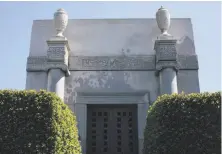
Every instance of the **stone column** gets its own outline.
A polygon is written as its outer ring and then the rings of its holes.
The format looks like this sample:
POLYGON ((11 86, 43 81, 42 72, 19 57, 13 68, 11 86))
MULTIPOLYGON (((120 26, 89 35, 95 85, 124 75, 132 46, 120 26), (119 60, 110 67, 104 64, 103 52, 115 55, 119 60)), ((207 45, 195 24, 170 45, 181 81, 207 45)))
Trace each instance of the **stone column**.
POLYGON ((81 140, 82 154, 86 154, 86 150, 87 136, 87 104, 76 103, 75 105, 75 109, 74 112, 75 112, 78 123, 78 129, 81 140))
POLYGON ((166 68, 162 70, 159 75, 160 77, 160 91, 161 95, 164 94, 170 94, 179 92, 177 90, 177 76, 176 71, 172 68, 166 68))
POLYGON ((63 101, 64 99, 65 79, 66 78, 64 77, 69 75, 68 62, 68 56, 69 50, 68 41, 64 38, 53 38, 55 39, 48 40, 47 43, 49 48, 48 49, 47 53, 48 69, 48 81, 47 90, 53 92, 55 92, 63 101))
POLYGON ((157 71, 160 81, 160 95, 165 94, 167 94, 178 93, 177 84, 177 59, 176 44, 176 40, 156 40, 155 44, 156 56, 156 67, 157 71))
POLYGON ((142 103, 138 104, 138 150, 139 150, 138 154, 143 154, 143 150, 144 136, 144 131, 146 126, 146 122, 147 112, 149 108, 149 104, 148 103, 150 102, 145 102, 147 103, 142 103))
POLYGON ((161 32, 156 41, 155 40, 155 45, 154 49, 156 52, 156 68, 159 76, 160 82, 160 95, 165 94, 169 94, 176 93, 178 92, 177 87, 177 68, 178 70, 177 63, 177 59, 176 44, 177 40, 173 39, 173 36, 168 33, 168 30, 170 26, 170 15, 169 11, 161 6, 161 7, 156 13, 156 18, 157 24, 161 32))
POLYGON ((48 81, 47 90, 53 92, 55 92, 63 101, 64 97, 64 93, 65 81, 65 77, 64 72, 60 69, 56 69, 56 68, 54 69, 50 69, 48 73, 48 81))
POLYGON ((68 40, 63 35, 63 33, 68 23, 68 15, 64 9, 58 9, 54 14, 54 23, 56 34, 56 35, 51 38, 51 39, 47 41, 48 47, 47 53, 48 81, 47 90, 53 92, 55 92, 63 101, 64 99, 65 80, 65 76, 68 76, 70 73, 68 67, 68 58, 70 49, 69 47, 68 40))

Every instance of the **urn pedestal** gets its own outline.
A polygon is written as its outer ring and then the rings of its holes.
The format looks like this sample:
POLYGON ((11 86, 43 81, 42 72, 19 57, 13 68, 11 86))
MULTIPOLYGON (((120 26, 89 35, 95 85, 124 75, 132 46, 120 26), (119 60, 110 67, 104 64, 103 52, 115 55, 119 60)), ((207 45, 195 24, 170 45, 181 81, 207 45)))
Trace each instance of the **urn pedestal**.
POLYGON ((169 40, 171 39, 166 40, 162 39, 164 40, 156 40, 154 49, 156 52, 156 65, 157 75, 159 76, 160 90, 160 95, 167 94, 178 93, 177 82, 177 74, 178 66, 177 61, 176 42, 178 41, 174 40, 169 40))
POLYGON ((159 75, 160 91, 160 95, 167 94, 178 93, 177 82, 177 71, 178 67, 177 63, 177 59, 176 44, 177 40, 174 40, 172 36, 167 32, 170 26, 170 15, 169 11, 161 6, 160 10, 159 8, 156 14, 156 18, 157 24, 161 32, 161 33, 157 38, 155 42, 154 49, 156 52, 156 66, 157 74, 159 75))
POLYGON ((64 37, 62 33, 63 33, 68 23, 68 16, 64 9, 58 9, 54 14, 54 24, 56 32, 56 36, 52 37, 51 39, 47 41, 48 47, 47 54, 48 72, 48 81, 47 90, 53 92, 55 92, 63 101, 64 99, 65 79, 65 77, 70 75, 69 69, 68 66, 68 60, 70 48, 69 47, 68 40, 64 37))
POLYGON ((64 72, 60 69, 59 68, 55 68, 53 69, 49 69, 48 74, 48 82, 47 91, 54 92, 63 100, 64 100, 64 96, 65 80, 65 76, 64 72))
POLYGON ((63 37, 56 37, 58 38, 54 39, 53 38, 47 41, 48 47, 47 55, 47 59, 49 67, 48 74, 48 83, 47 90, 53 92, 55 92, 63 101, 64 97, 65 77, 70 75, 69 69, 68 66, 68 59, 70 48, 69 50, 68 40, 67 40, 63 37))
POLYGON ((160 95, 167 94, 178 93, 177 82, 177 75, 176 71, 172 68, 167 68, 163 69, 159 74, 160 86, 160 95))

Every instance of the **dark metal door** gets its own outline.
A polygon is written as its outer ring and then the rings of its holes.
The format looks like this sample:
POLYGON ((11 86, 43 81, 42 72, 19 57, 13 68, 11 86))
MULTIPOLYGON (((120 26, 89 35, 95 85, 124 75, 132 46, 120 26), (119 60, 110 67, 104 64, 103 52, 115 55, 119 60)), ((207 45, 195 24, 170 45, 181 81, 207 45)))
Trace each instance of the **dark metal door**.
POLYGON ((136 154, 138 153, 137 118, 137 105, 90 105, 88 106, 87 123, 87 154, 136 154))

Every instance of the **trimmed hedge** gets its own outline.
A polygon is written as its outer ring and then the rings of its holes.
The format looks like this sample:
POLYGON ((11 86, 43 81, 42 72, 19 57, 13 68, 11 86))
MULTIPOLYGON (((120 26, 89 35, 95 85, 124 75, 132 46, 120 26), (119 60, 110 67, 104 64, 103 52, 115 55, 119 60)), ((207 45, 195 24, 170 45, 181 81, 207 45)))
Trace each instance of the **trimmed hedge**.
POLYGON ((71 111, 67 105, 62 102, 60 98, 56 96, 56 94, 44 91, 37 92, 35 91, 24 91, 4 90, 0 90, 0 153, 3 154, 70 154, 80 154, 81 152, 80 144, 78 138, 78 134, 76 118, 71 111))
POLYGON ((164 95, 159 97, 155 103, 151 107, 148 112, 146 127, 144 133, 144 154, 221 154, 221 95, 220 91, 215 93, 189 94, 190 95, 180 94, 164 95))

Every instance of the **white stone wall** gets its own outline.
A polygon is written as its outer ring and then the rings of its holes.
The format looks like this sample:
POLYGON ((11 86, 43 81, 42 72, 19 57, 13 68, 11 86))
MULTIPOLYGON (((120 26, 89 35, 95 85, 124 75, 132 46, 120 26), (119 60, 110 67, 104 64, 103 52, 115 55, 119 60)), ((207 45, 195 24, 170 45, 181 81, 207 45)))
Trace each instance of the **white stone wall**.
POLYGON ((200 91, 199 79, 198 74, 198 70, 179 70, 177 74, 178 78, 177 76, 178 88, 178 93, 182 93, 183 92, 188 94, 189 93, 199 93, 200 91))
POLYGON ((119 91, 123 91, 121 92, 128 91, 134 91, 138 90, 150 91, 150 97, 151 101, 155 101, 158 95, 158 80, 155 74, 155 71, 71 71, 71 75, 70 76, 66 78, 65 97, 65 103, 70 104, 75 103, 76 93, 78 91, 114 91, 112 92, 119 91))
POLYGON ((85 153, 86 139, 87 108, 87 104, 133 104, 138 104, 138 132, 139 146, 140 152, 142 152, 143 136, 143 132, 145 127, 146 121, 146 116, 149 105, 154 101, 155 101, 158 95, 158 79, 155 74, 155 71, 92 71, 72 71, 71 76, 66 78, 65 99, 65 103, 69 105, 71 109, 75 112, 78 122, 79 131, 81 138, 83 150, 83 153, 85 153), (81 92, 86 93, 91 93, 94 95, 90 97, 79 96, 81 92), (107 97, 106 94, 110 94, 107 97))
MULTIPOLYGON (((68 40, 71 51, 70 56, 90 56, 113 55, 122 55, 120 54, 136 55, 140 54, 145 55, 151 55, 155 54, 153 49, 155 41, 160 32, 155 19, 75 19, 69 19, 67 28, 64 33, 68 40)), ((47 45, 46 41, 54 34, 53 20, 35 20, 33 24, 31 37, 30 50, 29 56, 45 56, 47 49, 47 45)), ((191 54, 195 54, 195 49, 193 43, 193 33, 191 21, 189 18, 172 18, 169 33, 179 40, 179 52, 185 52, 191 54)))
POLYGON ((49 73, 45 72, 27 72, 26 83, 26 88, 27 90, 32 89, 39 91, 41 89, 42 89, 46 90, 47 88, 47 74, 49 73))
MULTIPOLYGON (((149 107, 157 98, 160 93, 160 79, 156 72, 156 68, 154 44, 157 37, 160 33, 156 23, 155 19, 107 19, 75 20, 71 19, 64 34, 67 37, 70 48, 69 56, 69 67, 71 75, 67 77, 61 77, 65 79, 64 96, 64 101, 77 116, 79 132, 82 140, 83 154, 85 154, 86 142, 87 104, 95 104, 102 103, 107 104, 111 103, 115 104, 117 103, 121 104, 134 103, 138 105, 138 134, 140 154, 142 153, 143 137, 143 131, 145 127, 147 111, 149 107), (93 60, 89 63, 87 56, 117 56, 123 58, 129 56, 152 56, 155 61, 149 60, 139 64, 138 59, 131 59, 123 69, 118 71, 113 66, 109 66, 106 62, 110 63, 110 61, 100 57, 91 57, 93 60), (86 59, 87 66, 84 66, 82 59, 86 59), (92 93, 93 95, 85 97, 84 95, 92 93), (130 63, 132 68, 127 68, 130 63), (97 71, 92 70, 97 67, 97 71), (113 71, 106 71, 111 69, 113 71)), ((199 92, 198 63, 196 58, 193 37, 192 25, 190 19, 172 19, 169 31, 178 41, 176 46, 179 62, 179 69, 177 73, 177 79, 173 83, 177 81, 177 88, 179 93, 183 91, 186 93, 199 92)), ((27 69, 26 89, 47 89, 48 79, 48 67, 52 65, 47 64, 47 51, 48 47, 46 42, 54 33, 53 20, 37 20, 33 22, 29 59, 27 69), (34 70, 40 72, 30 72, 34 70)), ((59 80, 51 78, 49 84, 56 84, 59 80)), ((63 87, 64 84, 58 84, 63 87)))

